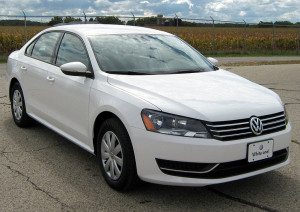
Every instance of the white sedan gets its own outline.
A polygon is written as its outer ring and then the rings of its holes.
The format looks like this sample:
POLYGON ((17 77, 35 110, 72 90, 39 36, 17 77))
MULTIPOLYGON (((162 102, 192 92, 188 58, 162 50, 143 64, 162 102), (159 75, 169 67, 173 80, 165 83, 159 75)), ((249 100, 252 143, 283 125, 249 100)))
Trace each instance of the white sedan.
POLYGON ((96 155, 104 178, 111 187, 118 190, 132 189, 139 179, 149 182, 170 185, 199 186, 227 182, 252 176, 276 169, 289 163, 289 148, 291 137, 291 129, 284 106, 278 95, 270 90, 229 72, 216 67, 216 59, 206 58, 182 40, 165 32, 140 27, 109 25, 87 25, 68 25, 49 28, 36 35, 19 50, 12 53, 8 59, 6 78, 14 122, 21 127, 27 127, 38 121, 91 153, 96 155))

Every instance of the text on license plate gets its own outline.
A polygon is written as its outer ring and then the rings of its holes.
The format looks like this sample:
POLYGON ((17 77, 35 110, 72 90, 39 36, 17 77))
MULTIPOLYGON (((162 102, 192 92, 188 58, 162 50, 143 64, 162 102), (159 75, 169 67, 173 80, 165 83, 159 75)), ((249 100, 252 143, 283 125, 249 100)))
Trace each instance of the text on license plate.
POLYGON ((271 158, 273 155, 273 140, 265 140, 267 141, 258 142, 249 144, 248 149, 248 162, 252 162, 268 158, 271 158))

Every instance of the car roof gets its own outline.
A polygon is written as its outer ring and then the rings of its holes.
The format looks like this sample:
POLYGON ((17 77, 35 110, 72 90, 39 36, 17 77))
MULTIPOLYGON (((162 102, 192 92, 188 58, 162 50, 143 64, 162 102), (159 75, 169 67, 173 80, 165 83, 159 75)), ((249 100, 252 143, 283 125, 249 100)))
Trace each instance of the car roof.
POLYGON ((87 36, 97 35, 118 34, 154 34, 167 35, 171 35, 171 34, 161 31, 153 29, 141 27, 124 25, 101 24, 100 24, 76 24, 72 25, 63 25, 49 28, 47 31, 60 30, 64 30, 76 33, 83 34, 87 36))

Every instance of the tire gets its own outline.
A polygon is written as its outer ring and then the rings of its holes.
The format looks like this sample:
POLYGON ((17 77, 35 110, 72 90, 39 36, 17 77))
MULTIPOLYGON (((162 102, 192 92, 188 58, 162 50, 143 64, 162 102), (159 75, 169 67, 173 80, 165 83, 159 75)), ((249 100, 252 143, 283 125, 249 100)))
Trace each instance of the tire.
POLYGON ((110 118, 105 120, 101 126, 99 132, 97 139, 97 157, 103 177, 109 186, 116 190, 121 191, 129 190, 135 187, 138 183, 139 179, 137 175, 135 159, 132 145, 128 134, 123 124, 116 118, 110 118))
POLYGON ((27 115, 29 114, 26 113, 26 109, 24 96, 20 84, 17 82, 12 86, 10 94, 11 94, 11 108, 13 119, 16 125, 23 128, 23 127, 27 127, 31 126, 35 123, 33 119, 27 115))

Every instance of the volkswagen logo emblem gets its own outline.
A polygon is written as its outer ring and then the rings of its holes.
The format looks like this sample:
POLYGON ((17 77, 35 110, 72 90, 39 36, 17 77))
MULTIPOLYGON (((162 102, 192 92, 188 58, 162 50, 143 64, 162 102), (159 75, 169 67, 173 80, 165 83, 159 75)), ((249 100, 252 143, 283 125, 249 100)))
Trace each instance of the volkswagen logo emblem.
POLYGON ((252 131, 255 135, 258 135, 262 134, 263 130, 263 125, 261 120, 257 117, 252 117, 250 120, 250 127, 252 131))

